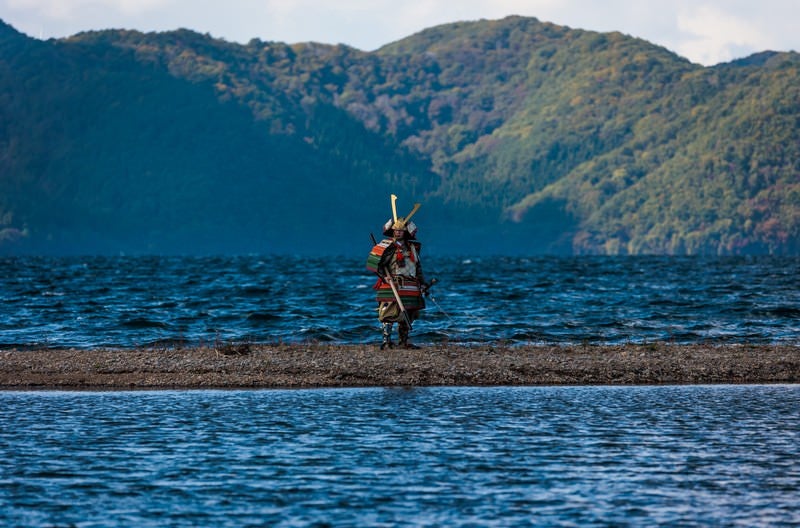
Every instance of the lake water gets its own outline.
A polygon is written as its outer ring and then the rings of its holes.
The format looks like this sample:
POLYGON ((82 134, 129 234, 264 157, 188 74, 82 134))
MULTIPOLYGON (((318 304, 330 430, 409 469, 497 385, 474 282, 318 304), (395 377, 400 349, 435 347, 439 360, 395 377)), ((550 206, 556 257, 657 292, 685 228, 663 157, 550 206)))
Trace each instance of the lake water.
POLYGON ((0 525, 9 527, 218 526, 799 526, 800 518, 800 386, 532 387, 305 390, 134 392, 0 392, 0 525))
MULTIPOLYGON (((101 257, 67 258, 24 257, 0 259, 0 347, 131 347, 153 345, 214 343, 218 341, 375 343, 380 339, 371 288, 376 278, 365 270, 366 253, 362 256, 314 258, 279 256, 222 257, 101 257)), ((472 258, 432 257, 424 261, 427 276, 439 278, 422 319, 415 324, 414 337, 420 343, 457 342, 555 343, 700 342, 800 343, 800 258, 556 257, 523 258, 501 257, 472 258)))
MULTIPOLYGON (((89 392, 0 392, 0 526, 488 526, 800 526, 800 386, 768 386, 448 388, 265 391, 89 392)), ((0 259, 0 348, 163 346, 221 341, 370 343, 378 341, 370 277, 361 259, 252 256, 193 258, 115 257, 0 259)), ((413 329, 417 342, 512 343, 736 342, 800 344, 800 258, 457 258, 426 259, 427 276, 439 278, 425 314, 413 329)))

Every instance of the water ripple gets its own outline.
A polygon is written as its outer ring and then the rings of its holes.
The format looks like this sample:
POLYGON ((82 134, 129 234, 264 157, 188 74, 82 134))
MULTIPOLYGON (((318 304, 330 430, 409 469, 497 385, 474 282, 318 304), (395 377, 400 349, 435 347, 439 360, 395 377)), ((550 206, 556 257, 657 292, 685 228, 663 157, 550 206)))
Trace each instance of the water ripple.
MULTIPOLYGON (((63 347, 134 346, 156 342, 201 343, 215 341, 299 342, 306 341, 369 343, 379 340, 380 329, 375 318, 372 285, 375 279, 365 269, 361 258, 244 257, 100 257, 66 258, 24 257, 0 259, 0 347, 63 347)), ((427 275, 439 279, 424 315, 415 325, 415 334, 421 342, 608 343, 664 341, 798 343, 800 332, 800 258, 690 258, 644 257, 521 258, 497 257, 474 259, 433 257, 426 260, 427 275)))
POLYGON ((590 387, 365 389, 302 391, 222 391, 107 393, 1 393, 0 403, 0 524, 9 526, 96 525, 108 526, 377 525, 407 526, 532 525, 608 526, 613 525, 797 525, 796 491, 800 485, 800 389, 795 386, 716 386, 712 387, 590 387))

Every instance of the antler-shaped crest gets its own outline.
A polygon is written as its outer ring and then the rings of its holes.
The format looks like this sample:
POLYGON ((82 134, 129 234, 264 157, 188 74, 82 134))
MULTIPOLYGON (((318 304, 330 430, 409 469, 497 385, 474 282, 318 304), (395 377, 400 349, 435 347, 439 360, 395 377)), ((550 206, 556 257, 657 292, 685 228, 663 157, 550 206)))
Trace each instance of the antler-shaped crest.
POLYGON ((404 217, 397 217, 397 211, 396 204, 397 196, 391 193, 391 202, 393 218, 393 229, 405 229, 412 216, 416 213, 421 206, 421 203, 415 203, 413 208, 409 214, 404 217))

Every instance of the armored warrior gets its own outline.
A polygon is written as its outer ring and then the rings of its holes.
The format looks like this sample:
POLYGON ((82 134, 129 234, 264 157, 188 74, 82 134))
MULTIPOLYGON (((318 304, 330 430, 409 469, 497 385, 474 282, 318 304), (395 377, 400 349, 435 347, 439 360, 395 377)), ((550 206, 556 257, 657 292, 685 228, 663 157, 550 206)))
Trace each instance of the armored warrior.
POLYGON ((391 194, 392 216, 383 226, 383 235, 391 238, 385 238, 374 246, 367 260, 367 268, 377 274, 379 278, 375 284, 378 318, 382 325, 382 339, 381 349, 393 346, 391 338, 393 324, 398 323, 399 345, 408 348, 417 348, 408 341, 413 322, 425 306, 423 295, 428 287, 424 280, 420 258, 421 244, 416 240, 417 226, 410 220, 420 207, 418 202, 406 217, 397 217, 396 201, 397 197, 391 194))

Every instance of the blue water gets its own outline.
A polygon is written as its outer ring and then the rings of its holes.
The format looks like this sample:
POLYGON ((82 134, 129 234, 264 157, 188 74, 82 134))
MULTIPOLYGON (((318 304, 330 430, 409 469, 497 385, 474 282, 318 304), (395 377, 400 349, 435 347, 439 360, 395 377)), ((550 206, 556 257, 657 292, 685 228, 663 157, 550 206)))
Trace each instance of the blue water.
MULTIPOLYGON (((374 343, 380 339, 372 292, 373 277, 364 269, 365 256, 313 258, 275 256, 186 258, 130 257, 43 258, 0 258, 0 347, 129 347, 171 344, 205 344, 221 341, 374 343)), ((432 256, 424 261, 428 277, 439 278, 423 318, 414 326, 415 341, 422 343, 550 343, 701 342, 800 343, 800 258, 763 257, 759 258, 591 257, 569 258, 460 258, 432 256)))
POLYGON ((0 526, 10 526, 449 526, 800 526, 800 386, 567 387, 382 389, 75 393, 0 392, 0 526))

